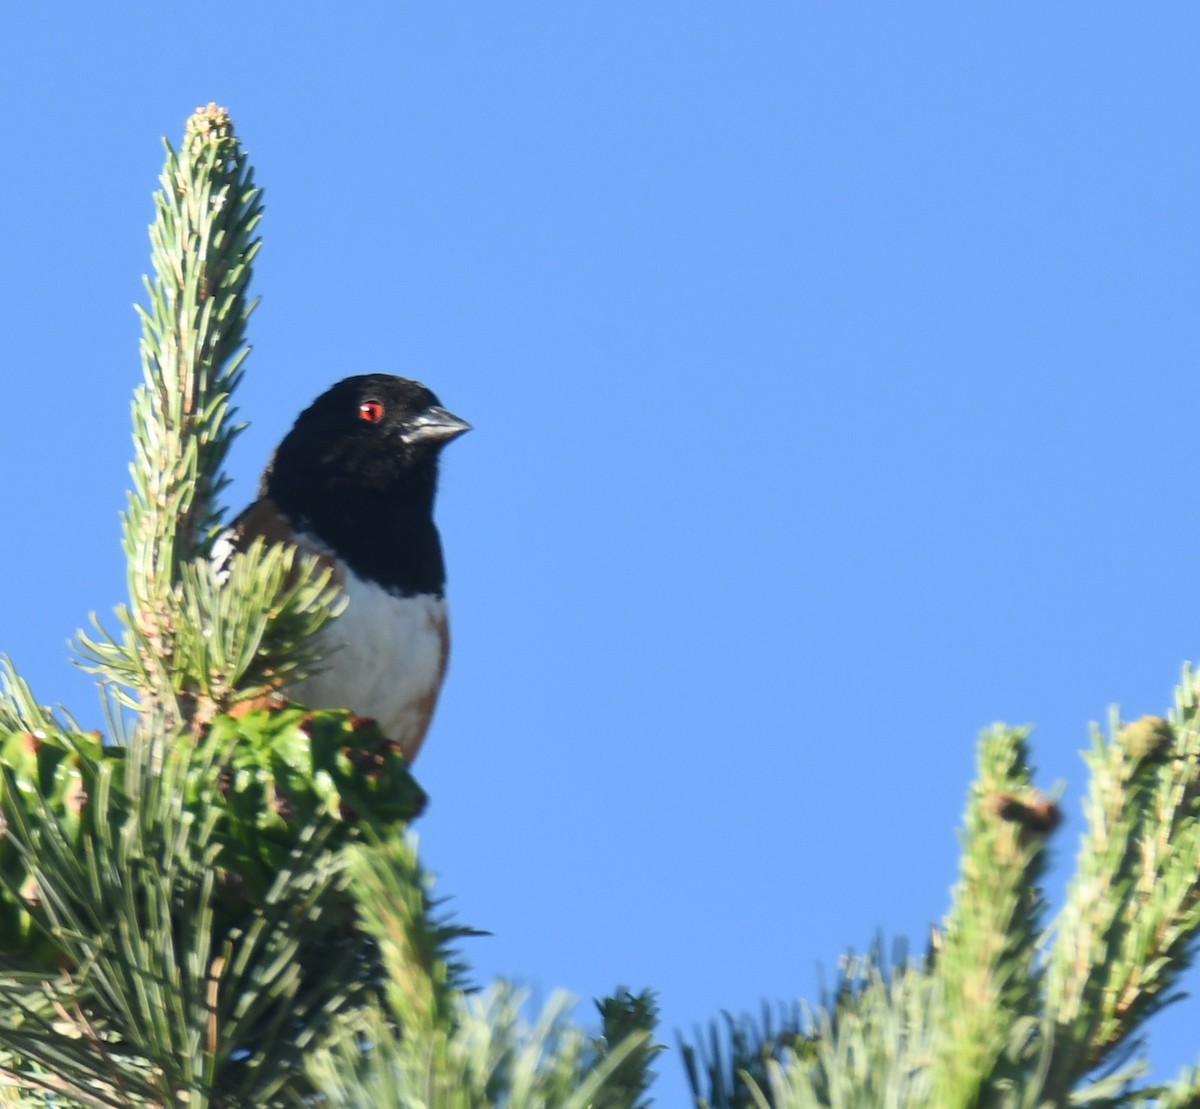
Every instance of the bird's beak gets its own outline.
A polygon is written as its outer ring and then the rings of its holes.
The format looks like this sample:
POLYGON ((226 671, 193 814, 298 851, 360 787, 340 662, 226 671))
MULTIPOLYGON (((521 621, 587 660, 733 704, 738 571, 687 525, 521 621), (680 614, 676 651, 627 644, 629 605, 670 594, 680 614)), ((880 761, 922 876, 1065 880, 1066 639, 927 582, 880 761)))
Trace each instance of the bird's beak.
POLYGON ((401 437, 405 443, 428 442, 446 443, 472 429, 472 425, 439 406, 429 406, 404 427, 401 437))

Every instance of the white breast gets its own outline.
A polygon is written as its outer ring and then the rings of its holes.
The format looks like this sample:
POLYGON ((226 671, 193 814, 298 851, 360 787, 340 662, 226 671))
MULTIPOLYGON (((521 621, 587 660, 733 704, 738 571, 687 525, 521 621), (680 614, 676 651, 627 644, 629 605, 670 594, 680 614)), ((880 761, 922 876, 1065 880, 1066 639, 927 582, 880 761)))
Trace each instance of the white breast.
POLYGON ((447 614, 444 599, 426 595, 395 598, 380 587, 348 575, 342 584, 348 600, 345 609, 322 628, 320 672, 287 688, 287 697, 317 708, 347 708, 358 714, 375 718, 389 738, 399 742, 409 762, 415 757, 429 723, 444 673, 448 648, 447 614))

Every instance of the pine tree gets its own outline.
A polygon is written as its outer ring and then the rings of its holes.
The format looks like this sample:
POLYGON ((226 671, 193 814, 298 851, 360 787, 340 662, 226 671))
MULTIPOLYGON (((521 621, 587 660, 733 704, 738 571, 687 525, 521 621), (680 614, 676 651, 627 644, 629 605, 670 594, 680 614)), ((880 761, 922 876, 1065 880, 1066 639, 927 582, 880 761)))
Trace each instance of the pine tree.
POLYGON ((519 997, 501 987, 471 997, 454 944, 470 931, 441 918, 408 828, 426 799, 398 753, 375 726, 340 711, 310 712, 270 696, 313 663, 311 639, 336 604, 325 571, 291 551, 255 545, 218 574, 209 555, 222 521, 223 462, 237 433, 232 398, 243 373, 262 197, 226 111, 211 104, 192 115, 179 153, 168 145, 151 233, 153 271, 141 315, 143 381, 133 400, 133 486, 122 522, 131 600, 117 612, 118 630, 79 635, 81 662, 96 674, 108 711, 109 741, 44 708, 7 660, 0 680, 0 1088, 15 1105, 264 1107, 315 1104, 633 1106, 644 1084, 653 1009, 647 998, 611 999, 611 1009, 637 1017, 617 1042, 586 1036, 567 1021, 560 1001, 531 1029, 519 1014, 519 997))
POLYGON ((1147 1019, 1173 999, 1180 974, 1189 965, 1200 920, 1200 678, 1185 670, 1170 720, 1152 715, 1122 726, 1115 714, 1107 736, 1096 730, 1088 757, 1092 783, 1085 804, 1087 823, 1063 910, 1047 929, 1041 878, 1048 838, 1061 821, 1058 804, 1035 789, 1028 760, 1027 730, 995 726, 980 739, 978 776, 970 792, 964 827, 961 870, 949 914, 922 957, 885 960, 879 950, 846 964, 836 987, 817 1011, 797 1007, 774 1022, 728 1021, 724 1034, 715 1025, 701 1045, 681 1045, 697 1105, 714 1109, 878 1106, 997 1107, 1106 1106, 1140 1104, 1200 1106, 1200 1070, 1188 1069, 1171 1085, 1146 1085, 1144 1060, 1128 1057, 1147 1019))
MULTIPOLYGON (((131 600, 117 612, 117 630, 79 635, 80 660, 98 677, 110 734, 82 733, 70 716, 47 709, 6 659, 0 672, 0 1104, 57 1106, 361 1107, 646 1109, 656 1045, 654 996, 620 989, 598 1004, 599 1032, 586 1032, 559 997, 530 1025, 519 994, 499 983, 475 992, 459 948, 471 931, 444 917, 410 830, 426 798, 379 729, 342 711, 311 712, 272 695, 313 663, 312 638, 336 602, 320 566, 285 550, 251 547, 218 576, 209 557, 222 520, 223 463, 238 429, 231 400, 242 375, 261 196, 227 114, 212 104, 192 115, 179 153, 168 146, 151 234, 153 274, 141 314, 143 381, 134 398, 132 488, 123 520, 131 600)), ((1093 736, 1085 829, 1065 904, 1053 922, 1041 884, 1048 843, 1061 819, 1058 804, 1034 787, 1026 731, 998 725, 983 733, 962 834, 962 862, 949 913, 922 954, 850 958, 822 1003, 717 1025, 680 1050, 698 1109, 900 1106, 1200 1106, 1200 1069, 1153 1087, 1132 1051, 1149 1018, 1174 998, 1200 928, 1200 679, 1186 669, 1170 715, 1111 725, 1093 736)))

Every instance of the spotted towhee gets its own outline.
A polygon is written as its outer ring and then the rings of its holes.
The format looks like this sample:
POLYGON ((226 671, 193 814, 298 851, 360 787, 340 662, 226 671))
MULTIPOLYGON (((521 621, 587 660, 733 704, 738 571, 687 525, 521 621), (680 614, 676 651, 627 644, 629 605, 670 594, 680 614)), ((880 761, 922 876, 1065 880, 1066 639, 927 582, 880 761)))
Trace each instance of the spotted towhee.
POLYGON ((213 551, 217 561, 261 536, 270 543, 289 543, 329 565, 347 603, 320 633, 321 663, 315 674, 284 689, 287 697, 314 707, 344 707, 376 719, 410 763, 418 752, 430 723, 446 667, 449 647, 443 554, 433 515, 440 452, 447 443, 470 429, 470 425, 447 411, 425 385, 401 377, 375 374, 349 377, 330 388, 302 412, 264 470, 257 500, 238 516, 213 551))

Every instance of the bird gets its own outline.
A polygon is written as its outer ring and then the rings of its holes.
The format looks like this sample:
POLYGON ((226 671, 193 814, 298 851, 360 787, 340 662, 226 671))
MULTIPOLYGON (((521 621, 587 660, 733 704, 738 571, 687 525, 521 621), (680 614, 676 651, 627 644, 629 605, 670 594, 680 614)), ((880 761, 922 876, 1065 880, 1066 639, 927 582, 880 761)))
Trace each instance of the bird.
POLYGON ((441 451, 447 444, 471 429, 470 424, 448 411, 425 385, 403 377, 375 373, 348 377, 336 383, 302 411, 267 463, 254 501, 237 516, 213 549, 214 561, 246 549, 257 537, 269 544, 290 544, 327 565, 345 606, 317 633, 320 664, 314 673, 285 687, 283 696, 312 708, 345 708, 375 720, 411 766, 425 739, 445 675, 450 644, 442 544, 433 518, 441 451))

